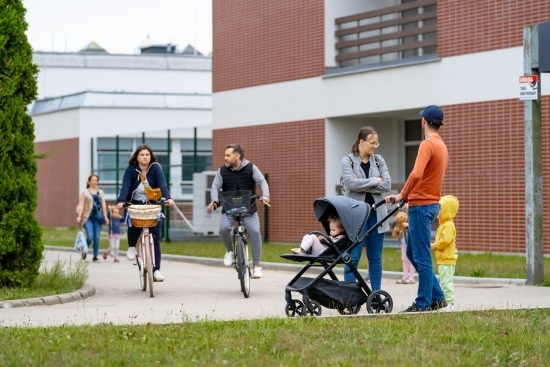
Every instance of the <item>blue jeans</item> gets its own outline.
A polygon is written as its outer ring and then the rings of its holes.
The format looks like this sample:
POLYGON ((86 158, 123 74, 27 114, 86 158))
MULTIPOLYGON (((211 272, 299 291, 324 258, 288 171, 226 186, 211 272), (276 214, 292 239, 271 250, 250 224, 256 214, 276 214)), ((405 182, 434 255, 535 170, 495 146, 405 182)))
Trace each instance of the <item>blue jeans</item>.
POLYGON ((419 309, 428 309, 433 302, 440 302, 446 299, 433 271, 430 241, 431 241, 431 224, 436 217, 440 209, 440 204, 431 204, 422 206, 409 206, 408 215, 409 230, 408 228, 409 240, 407 246, 406 254, 408 258, 417 271, 419 279, 417 296, 415 303, 419 309))
POLYGON ((86 240, 89 248, 93 241, 93 256, 96 257, 98 256, 100 243, 100 235, 102 226, 99 222, 97 218, 89 218, 84 224, 84 228, 86 232, 87 238, 86 240))
MULTIPOLYGON (((366 248, 371 286, 373 291, 380 290, 381 288, 382 270, 382 254, 383 250, 384 234, 378 233, 378 229, 376 229, 359 245, 350 252, 351 261, 357 268, 362 254, 363 247, 366 248)), ((376 211, 372 211, 369 216, 364 228, 364 232, 367 231, 377 223, 376 211)), ((344 281, 355 282, 356 278, 347 265, 344 265, 344 281)))

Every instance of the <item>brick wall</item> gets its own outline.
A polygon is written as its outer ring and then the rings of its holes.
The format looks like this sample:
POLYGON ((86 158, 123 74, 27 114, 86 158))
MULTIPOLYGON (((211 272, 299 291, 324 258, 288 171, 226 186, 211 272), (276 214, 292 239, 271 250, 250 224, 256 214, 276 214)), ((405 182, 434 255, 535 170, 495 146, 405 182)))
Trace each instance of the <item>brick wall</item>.
POLYGON ((550 16, 550 0, 501 0, 497 1, 479 0, 464 0, 458 1, 445 0, 437 2, 438 32, 438 57, 444 57, 522 46, 522 27, 548 21, 550 16))
MULTIPOLYGON (((304 235, 313 230, 323 230, 315 218, 313 210, 313 201, 325 194, 325 173, 324 146, 325 142, 324 119, 284 123, 218 130, 213 130, 213 168, 218 168, 222 165, 226 145, 232 143, 242 144, 246 157, 261 170, 264 175, 268 173, 268 179, 272 206, 269 209, 269 242, 299 243, 304 235)), ((258 205, 263 233, 265 227, 263 221, 263 209, 258 205)))
POLYGON ((259 0, 213 0, 213 91, 215 92, 324 75, 324 2, 317 0, 283 1, 259 0))
MULTIPOLYGON (((523 102, 515 99, 444 106, 446 124, 441 130, 441 134, 449 149, 450 165, 444 181, 443 194, 453 194, 460 199, 460 209, 455 221, 459 246, 463 249, 485 251, 525 252, 525 190, 523 102)), ((546 205, 543 210, 545 234, 550 232, 550 189, 544 184, 550 180, 550 145, 548 141, 550 134, 550 96, 544 96, 542 100, 543 132, 542 136, 543 152, 543 201, 546 205)), ((545 253, 550 253, 550 240, 545 236, 545 253)))
POLYGON ((76 209, 80 192, 79 183, 79 138, 71 139, 35 143, 35 152, 38 154, 46 152, 51 152, 50 158, 38 160, 37 185, 38 183, 38 203, 35 216, 41 226, 76 226, 76 209))

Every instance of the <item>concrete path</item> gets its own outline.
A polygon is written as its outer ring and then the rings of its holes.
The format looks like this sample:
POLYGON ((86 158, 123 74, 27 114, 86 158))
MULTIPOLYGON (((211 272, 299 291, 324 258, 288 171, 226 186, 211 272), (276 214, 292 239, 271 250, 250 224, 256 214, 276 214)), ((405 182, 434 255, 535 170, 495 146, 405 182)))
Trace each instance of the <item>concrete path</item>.
MULTIPOLYGON (((163 283, 155 283, 155 298, 150 298, 149 293, 140 291, 137 268, 123 257, 120 263, 115 263, 110 259, 96 263, 90 263, 88 285, 95 287, 95 295, 69 303, 62 304, 0 309, 0 326, 38 326, 109 323, 118 324, 171 323, 207 319, 224 320, 275 317, 285 317, 284 287, 298 271, 294 267, 289 270, 273 270, 279 267, 265 265, 263 278, 252 281, 250 299, 245 299, 242 294, 236 272, 232 267, 214 266, 221 263, 221 259, 204 259, 210 265, 163 259, 162 272, 166 279, 163 283)), ((487 280, 487 283, 471 284, 459 282, 455 285, 455 310, 462 311, 477 309, 540 308, 550 308, 550 287, 534 287, 487 280)), ((392 296, 394 304, 394 313, 408 307, 415 300, 417 285, 399 285, 385 274, 382 288, 392 296)), ((45 255, 46 262, 51 263, 58 259, 75 262, 80 258, 76 252, 46 250, 45 255)), ((337 311, 323 308, 323 316, 338 315, 337 311)), ((364 306, 358 315, 367 314, 364 306)), ((301 294, 295 294, 295 298, 301 299, 301 294)))

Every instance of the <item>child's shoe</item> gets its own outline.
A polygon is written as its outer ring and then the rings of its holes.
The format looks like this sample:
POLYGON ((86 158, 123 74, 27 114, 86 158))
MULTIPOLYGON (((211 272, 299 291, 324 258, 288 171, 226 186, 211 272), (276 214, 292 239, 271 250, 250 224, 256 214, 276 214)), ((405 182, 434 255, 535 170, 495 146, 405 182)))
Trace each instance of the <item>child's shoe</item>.
POLYGON ((409 279, 403 278, 398 280, 395 282, 398 284, 408 284, 407 281, 409 279))
POLYGON ((115 263, 119 263, 121 261, 117 258, 115 258, 114 261, 115 263))
POLYGON ((406 280, 405 278, 405 283, 403 284, 415 284, 415 279, 413 278, 407 278, 406 280))
POLYGON ((306 252, 301 248, 292 248, 291 251, 292 253, 297 254, 306 254, 306 252))

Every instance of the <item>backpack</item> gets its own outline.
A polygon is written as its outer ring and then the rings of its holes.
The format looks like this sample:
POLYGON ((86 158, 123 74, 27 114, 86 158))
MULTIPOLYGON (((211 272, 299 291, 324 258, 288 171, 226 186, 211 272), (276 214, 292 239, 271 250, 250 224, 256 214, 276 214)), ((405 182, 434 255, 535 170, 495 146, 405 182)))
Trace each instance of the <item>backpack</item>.
MULTIPOLYGON (((343 195, 345 194, 345 184, 343 178, 343 176, 340 176, 340 194, 343 195)), ((376 166, 379 167, 380 165, 377 155, 374 155, 376 166)), ((350 156, 349 155, 347 156, 350 161, 351 167, 353 171, 354 165, 354 163, 350 156)))

